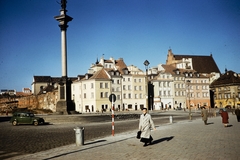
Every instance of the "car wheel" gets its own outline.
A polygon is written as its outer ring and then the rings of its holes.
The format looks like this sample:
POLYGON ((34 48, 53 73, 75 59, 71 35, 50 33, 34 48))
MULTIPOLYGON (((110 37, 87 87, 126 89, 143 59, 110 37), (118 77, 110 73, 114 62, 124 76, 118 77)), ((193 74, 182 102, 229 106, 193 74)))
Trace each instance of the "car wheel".
POLYGON ((34 121, 33 125, 34 124, 36 126, 39 124, 38 121, 34 121))
POLYGON ((17 125, 17 121, 15 119, 12 123, 13 126, 16 126, 17 125))

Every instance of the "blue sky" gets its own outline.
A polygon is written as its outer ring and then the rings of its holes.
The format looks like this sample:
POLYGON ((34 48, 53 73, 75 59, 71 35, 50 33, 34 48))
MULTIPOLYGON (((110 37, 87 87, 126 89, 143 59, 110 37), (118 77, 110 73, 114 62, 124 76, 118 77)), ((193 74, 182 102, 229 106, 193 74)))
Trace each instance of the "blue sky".
MULTIPOLYGON (((198 55, 212 55, 221 72, 224 72, 225 68, 240 73, 240 0, 68 0, 67 5, 67 14, 74 18, 69 24, 67 31, 68 77, 86 73, 92 63, 94 63, 104 55, 105 60, 111 57, 117 59, 122 57, 127 65, 134 65, 144 70, 143 62, 147 59, 150 63, 150 67, 165 63, 169 47, 175 54, 198 55)), ((0 80, 0 89, 15 89, 20 92, 24 87, 31 88, 31 84, 33 80, 33 76, 45 76, 61 77, 61 37, 59 23, 53 17, 60 14, 61 5, 57 3, 62 0, 0 0, 0 69, 1 73, 0 80)))

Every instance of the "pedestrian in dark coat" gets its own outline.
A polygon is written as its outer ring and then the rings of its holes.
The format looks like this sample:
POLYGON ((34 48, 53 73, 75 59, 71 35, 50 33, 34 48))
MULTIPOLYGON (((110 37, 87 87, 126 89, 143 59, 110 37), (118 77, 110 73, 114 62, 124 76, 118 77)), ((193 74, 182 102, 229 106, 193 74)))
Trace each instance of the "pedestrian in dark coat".
POLYGON ((235 110, 235 114, 237 118, 237 121, 240 122, 240 108, 239 110, 240 107, 239 107, 235 110))
POLYGON ((228 128, 228 122, 229 124, 228 118, 229 120, 228 112, 222 109, 221 108, 219 112, 222 118, 222 122, 226 128, 227 126, 228 128))
POLYGON ((202 107, 201 116, 202 114, 202 120, 203 120, 205 125, 207 125, 208 115, 208 110, 204 107, 202 107))
POLYGON ((151 129, 152 129, 156 130, 155 126, 150 114, 147 113, 147 108, 143 108, 142 110, 143 114, 140 116, 139 127, 139 131, 141 131, 141 136, 139 137, 141 137, 140 141, 144 143, 144 146, 148 146, 146 145, 151 144, 153 139, 151 135, 151 129))

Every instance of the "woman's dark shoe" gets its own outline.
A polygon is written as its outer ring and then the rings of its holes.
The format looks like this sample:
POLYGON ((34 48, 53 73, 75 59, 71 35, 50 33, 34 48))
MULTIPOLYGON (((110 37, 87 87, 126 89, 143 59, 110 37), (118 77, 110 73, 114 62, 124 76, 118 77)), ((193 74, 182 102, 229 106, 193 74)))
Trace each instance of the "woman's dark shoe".
POLYGON ((146 143, 142 146, 146 147, 147 145, 147 143, 146 143))

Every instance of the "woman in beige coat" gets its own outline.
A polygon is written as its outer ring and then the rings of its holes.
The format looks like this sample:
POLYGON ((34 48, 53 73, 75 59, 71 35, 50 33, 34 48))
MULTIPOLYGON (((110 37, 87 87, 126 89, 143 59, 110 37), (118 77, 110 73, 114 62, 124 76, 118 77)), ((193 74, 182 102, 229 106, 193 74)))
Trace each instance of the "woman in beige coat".
POLYGON ((207 123, 208 117, 208 110, 204 107, 203 106, 201 113, 202 117, 202 121, 203 120, 205 125, 209 124, 207 123))
POLYGON ((143 114, 140 116, 139 127, 139 131, 141 131, 141 139, 140 141, 144 143, 144 146, 148 146, 146 145, 151 144, 153 139, 151 135, 151 129, 157 130, 156 129, 150 114, 147 113, 147 109, 145 108, 142 109, 143 114))

